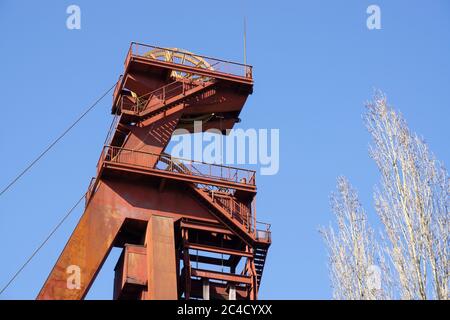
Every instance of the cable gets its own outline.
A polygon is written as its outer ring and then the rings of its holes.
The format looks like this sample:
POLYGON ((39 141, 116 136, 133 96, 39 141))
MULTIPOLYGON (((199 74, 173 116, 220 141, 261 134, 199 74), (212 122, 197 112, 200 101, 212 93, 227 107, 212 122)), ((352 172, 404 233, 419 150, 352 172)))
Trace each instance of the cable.
POLYGON ((0 294, 1 295, 17 277, 21 272, 28 264, 40 250, 48 241, 57 230, 70 215, 76 208, 81 202, 85 196, 85 194, 83 194, 83 195, 76 203, 66 214, 54 228, 50 233, 45 239, 37 248, 21 267, 18 270, 3 288, 1 289, 0 294))
POLYGON ((99 98, 80 116, 59 136, 35 159, 18 175, 0 192, 0 197, 11 187, 29 170, 54 146, 81 120, 108 94, 116 85, 118 81, 117 81, 99 98))

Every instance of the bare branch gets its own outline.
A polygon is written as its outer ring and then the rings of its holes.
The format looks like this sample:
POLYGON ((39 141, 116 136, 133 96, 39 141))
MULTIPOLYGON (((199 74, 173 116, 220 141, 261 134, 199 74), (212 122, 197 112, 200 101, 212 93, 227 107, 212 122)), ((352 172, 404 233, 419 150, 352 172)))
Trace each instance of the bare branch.
POLYGON ((338 299, 375 299, 400 297, 404 299, 449 299, 449 237, 450 231, 449 204, 450 185, 448 173, 442 164, 436 160, 425 142, 415 134, 411 133, 403 117, 388 106, 385 95, 377 91, 373 101, 366 104, 365 124, 372 137, 372 144, 369 151, 379 170, 381 178, 380 186, 375 189, 374 195, 375 209, 384 227, 381 237, 383 241, 381 246, 374 241, 373 233, 368 225, 365 213, 360 204, 356 193, 345 178, 338 178, 338 192, 332 195, 332 208, 337 220, 337 232, 331 227, 322 231, 329 253, 330 274, 333 286, 334 297, 338 299), (370 265, 377 263, 382 270, 384 285, 376 294, 369 290, 363 280, 368 276, 367 271, 370 265))

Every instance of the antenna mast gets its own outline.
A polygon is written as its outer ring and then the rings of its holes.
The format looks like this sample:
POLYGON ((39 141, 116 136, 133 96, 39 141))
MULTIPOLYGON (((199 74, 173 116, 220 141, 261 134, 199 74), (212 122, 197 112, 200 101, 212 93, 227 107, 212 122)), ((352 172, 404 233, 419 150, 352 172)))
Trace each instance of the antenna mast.
POLYGON ((244 64, 247 64, 246 51, 246 18, 244 15, 244 64))

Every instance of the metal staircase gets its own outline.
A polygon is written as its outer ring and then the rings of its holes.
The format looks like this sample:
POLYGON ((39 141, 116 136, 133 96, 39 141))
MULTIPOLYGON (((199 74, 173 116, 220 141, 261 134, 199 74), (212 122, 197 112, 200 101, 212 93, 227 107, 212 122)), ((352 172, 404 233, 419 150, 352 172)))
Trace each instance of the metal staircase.
MULTIPOLYGON (((209 185, 201 186, 195 184, 191 184, 194 190, 199 194, 208 196, 208 198, 204 197, 204 199, 208 199, 211 204, 217 204, 227 212, 226 217, 231 218, 231 222, 238 225, 239 229, 246 228, 247 234, 251 234, 255 233, 257 241, 256 243, 254 255, 254 262, 258 289, 261 282, 269 246, 271 241, 270 226, 269 224, 264 224, 267 228, 264 230, 255 230, 253 219, 250 208, 235 200, 232 194, 229 190, 221 190, 217 191, 214 187, 209 185)), ((184 173, 192 173, 192 169, 190 169, 181 163, 177 163, 176 166, 177 170, 184 173)), ((170 157, 167 153, 163 155, 170 157)), ((235 226, 231 226, 233 230, 235 226)))
MULTIPOLYGON (((236 200, 233 196, 230 190, 224 189, 224 188, 217 190, 211 185, 202 185, 191 183, 190 185, 195 194, 201 199, 210 204, 216 211, 220 212, 225 219, 220 219, 239 234, 248 240, 253 240, 254 228, 254 224, 251 209, 243 203, 236 200)), ((188 167, 181 162, 177 161, 173 161, 170 155, 163 153, 161 159, 162 162, 166 163, 168 169, 175 170, 184 174, 198 174, 202 175, 202 172, 193 166, 188 167)))
POLYGON ((266 245, 260 245, 262 244, 255 246, 255 255, 254 259, 255 267, 257 275, 257 280, 258 288, 259 288, 261 281, 263 273, 267 255, 268 250, 268 246, 266 245))
POLYGON ((196 79, 177 79, 176 81, 172 82, 144 95, 138 97, 128 96, 122 96, 121 100, 119 104, 121 113, 130 117, 144 121, 169 109, 184 103, 188 103, 199 96, 208 89, 212 89, 216 81, 212 80, 204 81, 196 79))

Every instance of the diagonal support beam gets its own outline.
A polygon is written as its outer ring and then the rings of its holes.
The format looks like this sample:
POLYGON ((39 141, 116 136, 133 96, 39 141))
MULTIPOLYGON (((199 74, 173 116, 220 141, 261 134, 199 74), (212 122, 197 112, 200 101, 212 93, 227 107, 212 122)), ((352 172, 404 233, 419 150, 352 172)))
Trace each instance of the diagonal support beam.
MULTIPOLYGON (((124 221, 125 217, 116 211, 111 210, 108 206, 96 205, 95 201, 91 201, 74 231, 37 297, 37 299, 53 299, 74 300, 83 299, 86 295, 96 276, 107 256, 112 246, 118 232, 124 221)), ((104 187, 101 184, 99 188, 104 187)))

